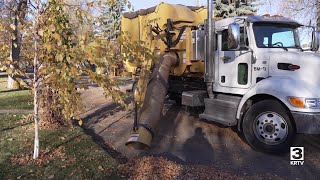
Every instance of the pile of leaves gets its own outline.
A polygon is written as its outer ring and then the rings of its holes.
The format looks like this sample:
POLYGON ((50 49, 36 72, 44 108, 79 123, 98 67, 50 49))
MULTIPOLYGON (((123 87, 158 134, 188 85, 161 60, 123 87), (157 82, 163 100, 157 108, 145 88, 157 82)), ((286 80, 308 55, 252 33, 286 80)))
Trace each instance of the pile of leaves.
POLYGON ((181 179, 238 179, 251 179, 247 176, 241 176, 234 174, 225 172, 220 170, 215 167, 211 166, 199 165, 187 165, 179 164, 173 161, 167 159, 163 157, 154 157, 151 156, 138 158, 133 159, 127 163, 119 166, 118 168, 121 173, 131 179, 181 179))

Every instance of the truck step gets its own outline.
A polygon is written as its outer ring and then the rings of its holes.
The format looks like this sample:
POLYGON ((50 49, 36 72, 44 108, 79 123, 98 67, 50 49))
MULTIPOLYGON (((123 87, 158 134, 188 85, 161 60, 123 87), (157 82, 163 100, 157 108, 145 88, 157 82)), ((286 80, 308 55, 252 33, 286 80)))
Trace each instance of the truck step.
POLYGON ((233 102, 238 103, 240 102, 242 97, 241 96, 237 96, 224 94, 217 94, 215 98, 221 100, 233 102))
POLYGON ((205 98, 204 101, 205 105, 205 109, 204 113, 200 114, 199 117, 207 120, 216 122, 225 125, 229 126, 233 126, 237 124, 236 114, 238 106, 240 99, 229 98, 218 99, 212 98, 205 98))
POLYGON ((225 125, 226 126, 235 126, 237 123, 237 121, 231 120, 227 119, 229 118, 224 117, 220 117, 217 115, 208 114, 202 113, 203 114, 199 114, 199 117, 203 119, 207 119, 206 120, 214 122, 225 125))

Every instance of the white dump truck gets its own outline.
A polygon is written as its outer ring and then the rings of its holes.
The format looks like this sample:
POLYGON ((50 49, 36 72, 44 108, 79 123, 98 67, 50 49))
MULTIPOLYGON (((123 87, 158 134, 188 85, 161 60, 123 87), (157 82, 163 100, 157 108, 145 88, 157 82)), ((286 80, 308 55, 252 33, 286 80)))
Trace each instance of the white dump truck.
POLYGON ((190 77, 192 64, 186 67, 187 75, 182 74, 174 75, 174 69, 186 61, 184 55, 169 45, 171 36, 181 38, 178 34, 172 33, 168 24, 173 20, 168 20, 166 42, 167 47, 162 57, 160 68, 154 70, 154 75, 149 81, 144 100, 143 107, 139 110, 135 130, 126 145, 138 148, 144 148, 150 145, 154 131, 160 118, 164 99, 167 94, 180 98, 183 105, 193 107, 204 107, 204 111, 198 117, 227 126, 236 126, 243 134, 250 146, 257 150, 269 152, 287 151, 296 133, 315 134, 320 134, 320 76, 318 72, 320 65, 320 54, 316 53, 319 48, 319 33, 313 30, 311 48, 306 51, 301 48, 297 29, 304 26, 295 21, 284 17, 274 16, 246 16, 229 18, 213 22, 212 13, 212 2, 208 7, 208 20, 191 29, 191 35, 192 57, 191 62, 203 61, 204 71, 200 84, 194 87, 195 81, 190 77))

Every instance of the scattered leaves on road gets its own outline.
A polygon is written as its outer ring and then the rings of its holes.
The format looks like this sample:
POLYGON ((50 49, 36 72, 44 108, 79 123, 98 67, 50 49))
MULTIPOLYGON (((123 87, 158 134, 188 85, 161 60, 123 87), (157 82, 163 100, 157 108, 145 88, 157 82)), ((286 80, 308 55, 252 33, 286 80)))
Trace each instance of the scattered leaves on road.
POLYGON ((240 178, 236 175, 218 170, 213 167, 201 165, 186 165, 178 164, 172 161, 166 159, 162 157, 143 157, 141 158, 137 158, 130 161, 126 164, 119 166, 119 170, 125 175, 133 179, 238 179, 240 178))
MULTIPOLYGON (((162 157, 143 157, 141 158, 136 158, 123 165, 118 165, 119 172, 133 180, 148 179, 156 179, 154 180, 161 179, 190 179, 194 180, 198 179, 205 180, 217 179, 215 180, 226 179, 231 179, 229 180, 236 179, 263 179, 266 177, 260 176, 252 176, 240 175, 229 172, 222 171, 216 167, 212 166, 200 165, 187 165, 179 164, 170 160, 166 159, 162 157)), ((282 179, 279 177, 273 177, 273 179, 282 179)))

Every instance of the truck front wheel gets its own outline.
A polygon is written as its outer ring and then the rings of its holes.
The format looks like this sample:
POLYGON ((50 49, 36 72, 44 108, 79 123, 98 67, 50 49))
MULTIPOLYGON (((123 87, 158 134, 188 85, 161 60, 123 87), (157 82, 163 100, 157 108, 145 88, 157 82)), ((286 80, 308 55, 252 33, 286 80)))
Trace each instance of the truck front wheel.
POLYGON ((263 100, 252 105, 246 113, 243 120, 243 132, 246 139, 250 146, 259 151, 270 152, 283 152, 288 151, 295 134, 295 130, 291 122, 290 117, 287 111, 282 104, 275 100, 263 100))

